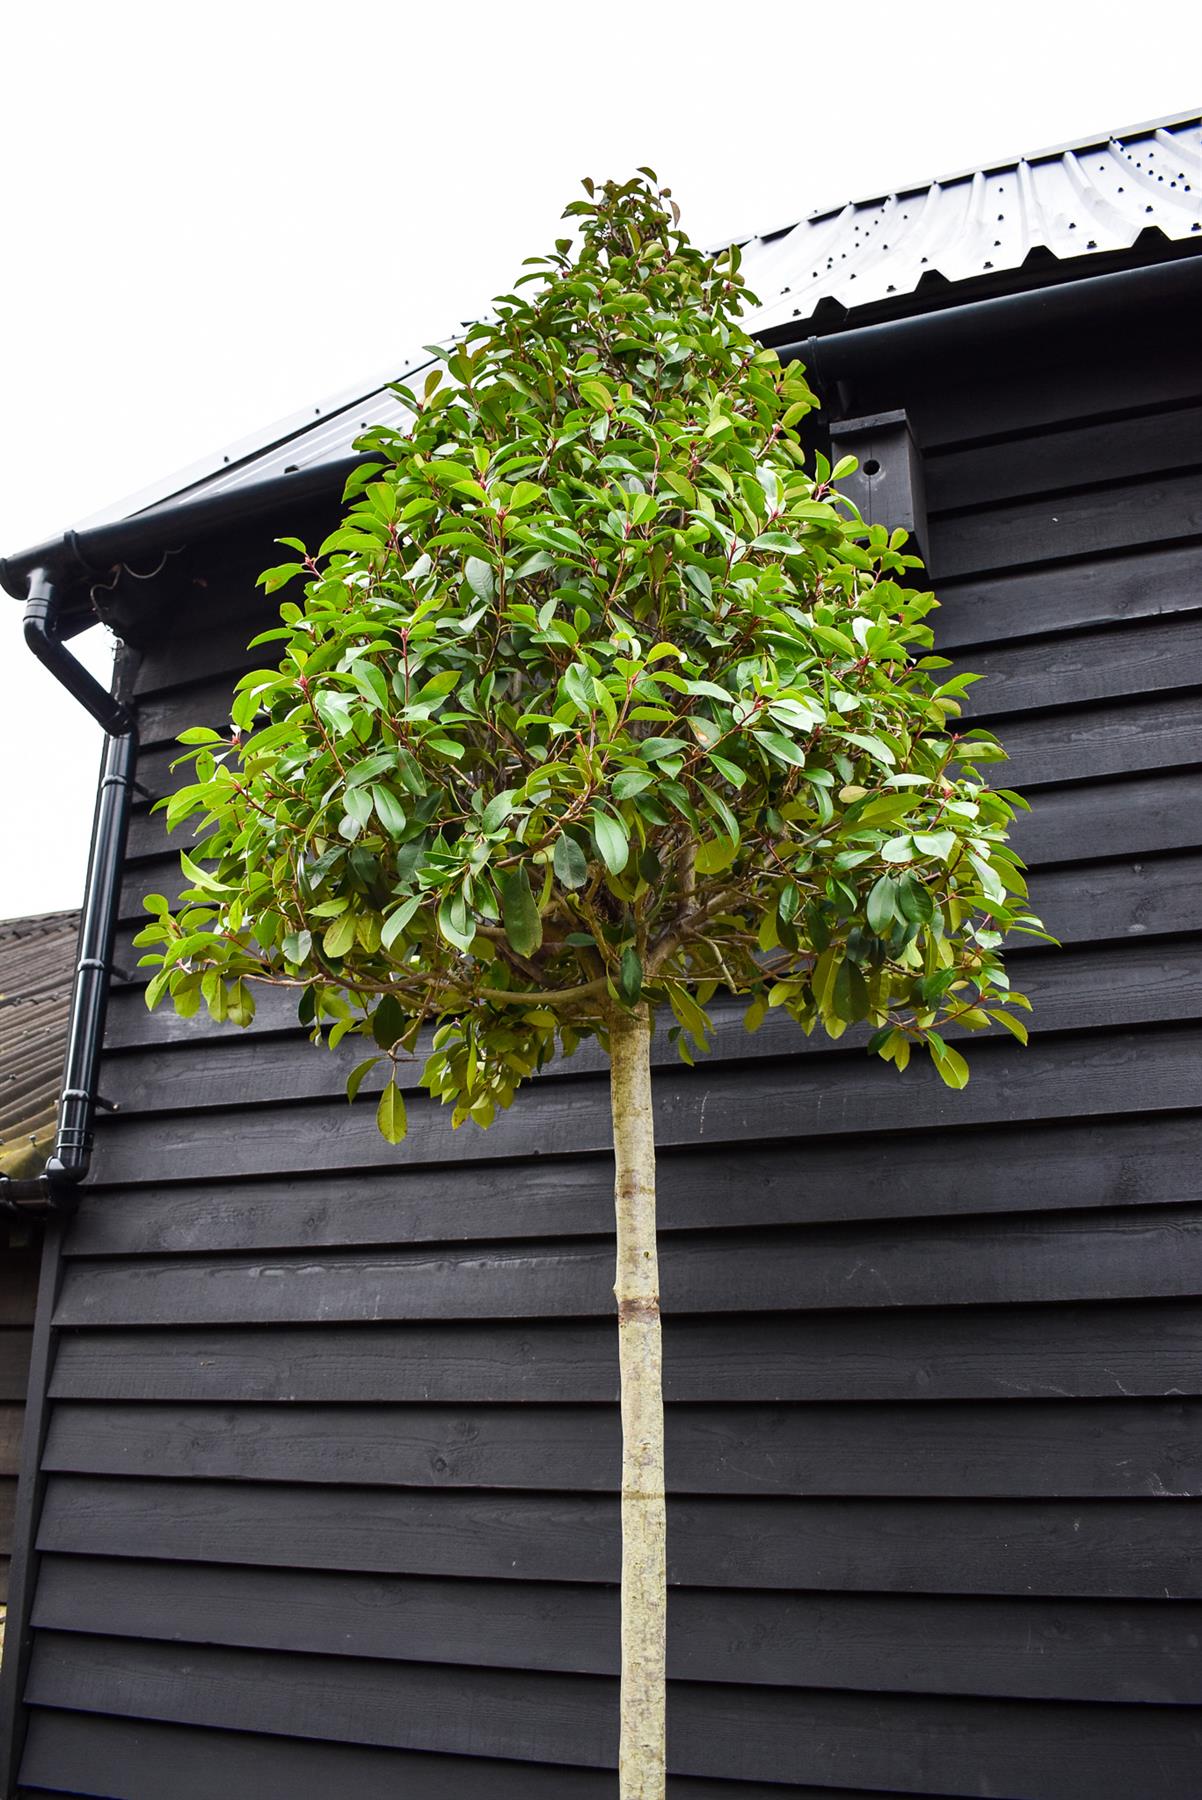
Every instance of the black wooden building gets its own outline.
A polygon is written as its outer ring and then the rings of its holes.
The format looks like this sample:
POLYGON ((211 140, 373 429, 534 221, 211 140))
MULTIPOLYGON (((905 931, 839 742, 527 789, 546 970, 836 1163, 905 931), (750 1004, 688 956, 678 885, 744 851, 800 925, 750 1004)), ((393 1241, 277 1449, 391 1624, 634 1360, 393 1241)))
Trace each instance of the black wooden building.
MULTIPOLYGON (((1037 1004, 1030 1049, 1001 1034, 976 1040, 969 1089, 951 1094, 921 1068, 901 1079, 857 1048, 729 1027, 695 1072, 665 1058, 657 1078, 671 1503, 670 1752, 672 1800, 856 1800, 895 1794, 1043 1800, 1198 1800, 1202 1795, 1202 1094, 1197 1053, 1202 1012, 1202 145, 1194 117, 846 208, 747 245, 765 340, 805 348, 831 437, 862 455, 864 505, 911 512, 939 596, 941 647, 984 674, 972 716, 998 726, 1033 810, 1018 828, 1036 903, 1062 944, 1015 950, 1012 974, 1037 1004)), ((47 1220, 3 1687, 11 1793, 149 1800, 602 1800, 614 1791, 618 1436, 604 1071, 584 1055, 529 1089, 489 1134, 452 1133, 442 1109, 415 1098, 408 1142, 396 1153, 341 1096, 342 1064, 309 1048, 285 1004, 267 1000, 250 1034, 147 1013, 135 981, 112 982, 92 1164, 73 1218, 47 1220)), ((66 634, 98 594, 131 648, 119 675, 140 731, 139 781, 161 794, 179 728, 216 721, 266 610, 251 584, 279 531, 315 532, 333 511, 354 433, 388 398, 357 400, 143 508, 44 550, 66 634)), ((173 890, 176 852, 139 796, 124 849, 117 962, 126 969, 144 892, 173 890)), ((3 572, 23 596, 36 556, 3 572)))

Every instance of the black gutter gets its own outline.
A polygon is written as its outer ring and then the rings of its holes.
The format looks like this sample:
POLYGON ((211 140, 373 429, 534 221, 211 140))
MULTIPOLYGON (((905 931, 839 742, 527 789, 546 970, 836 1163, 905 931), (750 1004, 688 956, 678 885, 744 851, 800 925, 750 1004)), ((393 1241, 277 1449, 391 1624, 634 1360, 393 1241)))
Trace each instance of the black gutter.
POLYGON ((25 1217, 61 1215, 73 1211, 90 1166, 98 1068, 103 1038, 126 835, 138 749, 138 738, 134 713, 122 700, 106 692, 65 648, 57 629, 61 597, 44 568, 31 574, 24 626, 26 642, 47 668, 100 723, 107 734, 96 803, 70 1010, 58 1124, 53 1152, 40 1176, 18 1180, 0 1176, 0 1210, 25 1217))
POLYGON ((1146 328, 1148 308, 1202 300, 1202 255, 1196 253, 1156 265, 1067 281, 1039 289, 962 303, 875 324, 790 341, 764 336, 784 361, 801 360, 822 396, 832 396, 838 383, 888 375, 898 364, 925 357, 979 351, 987 345, 992 356, 1003 341, 1040 330, 1109 325, 1127 337, 1146 328))
MULTIPOLYGON (((777 331, 763 334, 785 360, 802 359, 822 397, 833 402, 839 383, 886 373, 910 358, 980 347, 987 334, 992 353, 999 341, 1036 329, 1109 323, 1126 334, 1142 328, 1144 308, 1202 298, 1202 254, 1192 253, 1152 266, 1069 280, 1034 290, 948 306, 899 319, 788 341, 777 331)), ((95 584, 123 565, 150 564, 215 530, 270 521, 275 525, 306 503, 330 500, 365 456, 352 454, 338 460, 226 491, 166 501, 122 521, 77 531, 0 561, 0 587, 14 598, 26 599, 32 573, 40 568, 63 588, 95 584)), ((72 627, 83 625, 77 609, 72 627)))
POLYGON ((32 574, 39 569, 61 586, 96 583, 124 565, 155 561, 214 531, 270 519, 277 523, 289 510, 313 501, 329 501, 333 492, 340 495, 345 478, 369 458, 354 454, 301 471, 215 494, 166 502, 121 521, 72 532, 0 561, 0 587, 15 599, 26 599, 32 574))

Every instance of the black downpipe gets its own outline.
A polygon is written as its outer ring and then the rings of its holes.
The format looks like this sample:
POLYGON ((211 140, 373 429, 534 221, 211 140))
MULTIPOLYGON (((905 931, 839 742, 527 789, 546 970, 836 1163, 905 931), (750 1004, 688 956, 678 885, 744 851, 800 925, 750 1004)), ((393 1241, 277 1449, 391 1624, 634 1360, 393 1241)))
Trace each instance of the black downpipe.
POLYGON ((56 632, 58 595, 44 569, 30 576, 24 627, 27 643, 40 660, 104 728, 107 734, 96 804, 70 1011, 58 1125, 53 1151, 41 1176, 17 1180, 0 1177, 0 1210, 26 1217, 66 1214, 76 1209, 78 1187, 88 1173, 91 1158, 97 1075, 104 1030, 125 843, 139 742, 132 710, 104 689, 65 647, 56 632))

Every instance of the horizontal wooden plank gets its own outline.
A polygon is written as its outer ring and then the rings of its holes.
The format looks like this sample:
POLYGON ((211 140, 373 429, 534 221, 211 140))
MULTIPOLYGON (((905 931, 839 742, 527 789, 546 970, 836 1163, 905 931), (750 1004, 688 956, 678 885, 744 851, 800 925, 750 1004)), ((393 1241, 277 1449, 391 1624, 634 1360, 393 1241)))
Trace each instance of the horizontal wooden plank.
POLYGON ((1074 785, 1042 791, 1030 814, 1020 814, 1012 831, 1012 845, 1030 865, 1059 865, 1087 861, 1135 857, 1152 852, 1195 850, 1202 834, 1202 776, 1193 770, 1178 774, 1138 775, 1122 780, 1074 785))
MULTIPOLYGON (((1202 1599, 1196 1502, 1172 1499, 1043 1501, 917 1500, 730 1498, 674 1498, 669 1505, 669 1578, 674 1586, 792 1590, 1202 1599)), ((618 1503, 608 1496, 278 1486, 268 1484, 51 1476, 38 1532, 38 1548, 65 1553, 240 1565, 539 1581, 616 1582, 619 1572, 618 1503)))
POLYGON ((0 1402, 24 1400, 28 1381, 31 1335, 30 1328, 0 1328, 0 1402))
MULTIPOLYGON (((1020 1405, 946 1402, 669 1407, 666 1424, 668 1491, 681 1494, 824 1495, 1039 1499, 1198 1496, 1202 1491, 1202 1402, 1127 1399, 1081 1402, 1039 1399, 1020 1405)), ((588 1406, 270 1405, 227 1407, 157 1403, 63 1403, 53 1409, 42 1467, 56 1473, 414 1487, 612 1492, 620 1485, 621 1444, 617 1407, 588 1406)))
MULTIPOLYGON (((963 712, 965 718, 1009 719, 1031 710, 1084 705, 1132 696, 1166 693, 1202 684, 1202 616, 1189 613, 1160 620, 1142 620, 1117 627, 991 645, 956 660, 984 678, 969 689, 963 712)), ((1202 573, 1202 551, 1198 551, 1197 568, 1202 573)), ((937 630, 942 626, 942 614, 936 614, 937 630)), ((1006 727, 998 727, 1005 739, 1006 727)))
MULTIPOLYGON (((348 1075, 365 1054, 362 1037, 350 1036, 334 1050, 315 1047, 302 1027, 290 1022, 291 997, 278 992, 270 997, 283 1003, 264 1008, 258 1030, 205 1030, 166 1007, 149 1015, 137 991, 113 995, 107 1055, 101 1068, 104 1095, 127 1118, 157 1112, 344 1097, 348 1075)), ((1087 1031, 1202 1019, 1202 940, 1184 938, 1168 944, 1152 941, 1091 950, 1042 949, 1035 955, 1014 951, 1006 964, 1014 988, 1032 1001, 1031 1028, 1040 1033, 1087 1031)), ((714 1008, 716 1031, 704 1063, 708 1080, 730 1065, 794 1056, 807 1063, 830 1052, 832 1042, 821 1033, 807 1038, 783 1010, 775 1011, 753 1035, 745 1031, 742 1009, 714 1008)), ((605 1078, 605 1054, 591 1041, 529 1084, 528 1093, 551 1078, 563 1081, 605 1078)), ((666 1038, 672 1019, 664 1008, 652 1056, 665 1073, 680 1066, 675 1048, 666 1038)), ((399 1086, 418 1092, 426 1053, 419 1043, 418 1054, 399 1065, 399 1086)), ((361 1089, 364 1106, 383 1084, 387 1064, 370 1072, 361 1089)), ((953 1029, 947 1034, 979 1044, 1004 1032, 993 1023, 982 1034, 953 1029)), ((870 1032, 866 1027, 847 1034, 842 1050, 865 1048, 870 1032)), ((1043 922, 1054 935, 1060 920, 1054 911, 1043 922)), ((1053 897, 1065 906, 1070 898, 1062 892, 1053 897)))
POLYGON ((1198 465, 1202 460, 1202 409, 1195 403, 1118 419, 1111 418, 1008 438, 1002 442, 961 446, 925 457, 924 472, 928 511, 933 513, 1077 487, 1083 484, 1144 476, 1198 465))
MULTIPOLYGON (((657 1210, 661 1232, 880 1218, 1169 1204, 1192 1200, 1202 1151, 1202 1115, 1191 1113, 1130 1118, 1105 1117, 1088 1124, 1052 1121, 1016 1132, 1008 1126, 948 1133, 860 1134, 854 1142, 660 1148, 657 1160, 657 1210)), ((605 1234, 612 1229, 612 1160, 603 1152, 566 1158, 533 1157, 481 1175, 474 1166, 301 1175, 236 1183, 202 1181, 116 1190, 85 1186, 68 1242, 69 1255, 116 1255, 386 1244, 605 1234), (503 1178, 509 1202, 502 1217, 498 1210, 497 1183, 503 1178)))
POLYGON ((1005 781, 1031 797, 1033 806, 1039 807, 1038 790, 1056 783, 1097 781, 1103 778, 1177 769, 1202 763, 1202 696, 1192 694, 1036 714, 1003 721, 998 731, 1009 758, 1004 765, 1005 781))
POLYGON ((991 657, 1000 645, 1015 644, 1024 638, 1144 621, 1194 612, 1202 607, 1202 548, 1192 544, 1120 552, 1029 572, 1009 572, 984 578, 969 576, 939 583, 940 608, 933 618, 938 648, 962 657, 962 665, 975 669, 979 652, 991 657), (962 654, 972 645, 972 657, 962 654))
MULTIPOLYGON (((1036 1214, 712 1234, 667 1238, 661 1248, 661 1283, 665 1313, 881 1309, 894 1307, 1193 1297, 1202 1292, 1202 1203, 1187 1206, 1036 1214)), ((55 1317, 60 1326, 338 1322, 611 1316, 614 1255, 609 1240, 563 1240, 294 1253, 75 1261, 67 1272, 55 1317)))
MULTIPOLYGON (((605 1771, 510 1761, 475 1755, 462 1757, 196 1728, 39 1708, 32 1710, 22 1770, 40 1783, 19 1788, 17 1800, 40 1800, 49 1793, 111 1797, 119 1792, 124 1800, 163 1800, 165 1779, 169 1781, 171 1800, 213 1800, 214 1793, 254 1796, 254 1800, 322 1800, 351 1795, 358 1800, 546 1800, 612 1800, 613 1776, 605 1771)), ((883 1791, 714 1780, 668 1776, 666 1800, 832 1800, 881 1800, 883 1791)), ((910 1793, 905 1800, 936 1800, 910 1793)))
POLYGON ((917 439, 926 452, 977 445, 983 439, 1091 424, 1121 429, 1127 415, 1180 404, 1202 396, 1202 363, 1195 330, 1185 307, 1158 306, 1146 313, 1146 329, 1138 344, 1128 342, 1116 353, 1116 335, 1110 318, 1071 331, 1042 327, 1009 344, 991 345, 987 401, 983 398, 979 343, 971 353, 960 345, 951 354, 943 347, 918 368, 903 373, 896 367, 856 384, 853 401, 858 415, 906 404, 917 439), (1099 368, 1106 368, 1106 381, 1099 381, 1099 368))
MULTIPOLYGON (((660 1073, 654 1079, 657 1145, 668 1147, 833 1136, 850 1133, 974 1126, 1193 1108, 1196 1104, 1196 1027, 1033 1038, 1029 1048, 987 1037, 971 1046, 972 1081, 961 1092, 946 1089, 925 1059, 902 1076, 862 1051, 660 1073)), ((488 1130, 452 1130, 449 1112, 422 1093, 409 1106, 409 1135, 401 1147, 387 1146, 376 1129, 373 1108, 340 1100, 141 1117, 106 1114, 97 1121, 94 1179, 109 1185, 282 1174, 292 1171, 417 1165, 601 1152, 611 1143, 607 1086, 600 1078, 544 1079, 530 1086, 488 1130)))
POLYGON ((1132 862, 1118 862, 1036 871, 1029 882, 1031 907, 1038 916, 1057 921, 1057 935, 1066 946, 1202 931, 1202 856, 1185 854, 1160 856, 1132 862))
MULTIPOLYGON (((1195 1780, 1202 1743, 1202 1711, 1196 1708, 1098 1707, 1071 1703, 907 1697, 674 1683, 669 1696, 669 1763, 677 1773, 775 1781, 889 1783, 957 1795, 990 1785, 1038 1800, 1097 1800, 1099 1773, 1143 1800, 1181 1800, 1195 1780)), ((536 1674, 317 1657, 265 1657, 253 1652, 42 1633, 35 1647, 27 1690, 32 1703, 238 1729, 265 1728, 282 1734, 464 1754, 482 1746, 516 1759, 613 1767, 616 1749, 616 1682, 600 1677, 536 1674)))
POLYGON ((6 1248, 0 1258, 0 1328, 26 1327, 32 1324, 38 1280, 38 1259, 41 1252, 24 1246, 23 1248, 6 1248))
MULTIPOLYGON (((613 1778, 608 1772, 470 1756, 462 1757, 202 1729, 34 1707, 22 1767, 27 1783, 18 1790, 18 1800, 38 1800, 50 1793, 136 1800, 176 1800, 213 1800, 214 1793, 260 1800, 329 1800, 346 1795, 358 1800, 557 1800, 612 1800, 613 1778)), ((667 1800, 861 1800, 880 1800, 881 1790, 816 1787, 668 1777, 667 1800)), ((934 1800, 910 1793, 906 1800, 934 1800)))
MULTIPOLYGON (((891 1313, 831 1312, 668 1317, 664 1331, 665 1393, 668 1401, 736 1401, 1009 1399, 1130 1395, 1202 1396, 1202 1302, 1158 1302, 900 1310, 891 1313)), ((60 1344, 50 1387, 56 1399, 92 1400, 334 1402, 617 1401, 616 1337, 612 1319, 573 1321, 285 1326, 212 1329, 168 1327, 66 1333, 60 1344)))
POLYGON ((936 588, 945 579, 1084 556, 1093 557, 1103 552, 1191 539, 1202 533, 1202 478, 1193 470, 1186 473, 1152 475, 1109 487, 1096 487, 987 506, 969 513, 943 515, 930 521, 928 564, 936 588))
MULTIPOLYGON (((1202 1632, 1202 1610, 1184 1602, 1058 1602, 1038 1599, 796 1594, 681 1588, 672 1593, 668 1637, 668 1678, 757 1685, 1168 1704, 1202 1702, 1202 1669, 1195 1649, 1202 1632)), ((612 1587, 583 1584, 453 1581, 54 1556, 43 1561, 33 1618, 34 1628, 279 1651, 609 1675, 618 1673, 619 1597, 612 1587)))

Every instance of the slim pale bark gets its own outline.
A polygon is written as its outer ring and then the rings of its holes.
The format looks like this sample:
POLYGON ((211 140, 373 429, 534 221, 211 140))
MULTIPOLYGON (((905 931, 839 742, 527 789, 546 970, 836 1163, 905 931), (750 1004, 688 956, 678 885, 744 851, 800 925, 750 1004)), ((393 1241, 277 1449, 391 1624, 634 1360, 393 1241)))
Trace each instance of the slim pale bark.
POLYGON ((650 1021, 646 1007, 633 1011, 615 1009, 610 1025, 611 1104, 615 1159, 616 1271, 623 1450, 622 1472, 621 1671, 619 1768, 619 1800, 663 1800, 665 1786, 666 1525, 662 1369, 655 1197, 655 1154, 650 1065, 650 1021))

